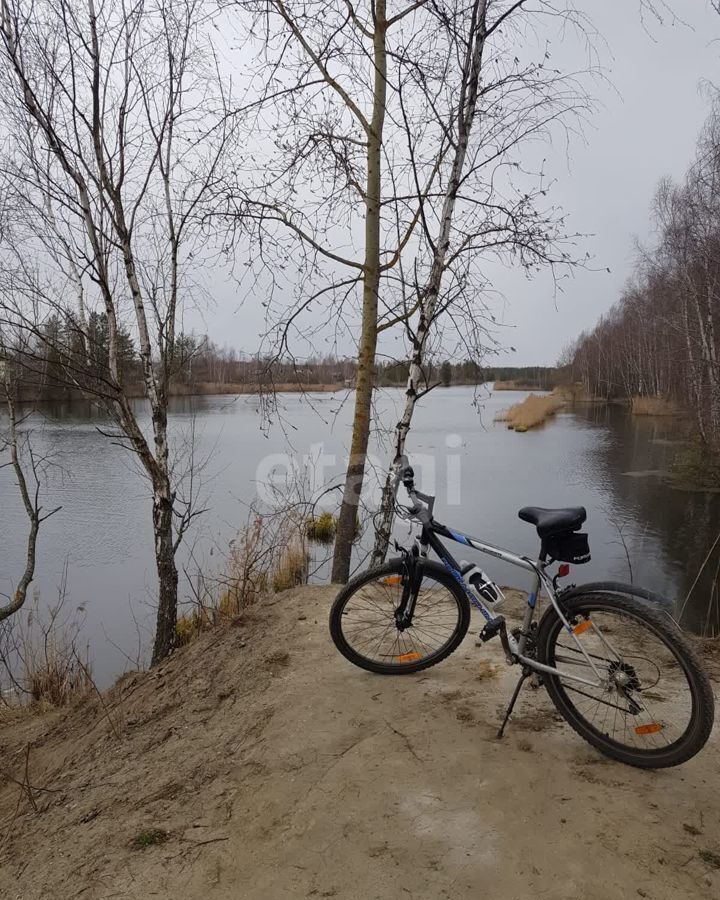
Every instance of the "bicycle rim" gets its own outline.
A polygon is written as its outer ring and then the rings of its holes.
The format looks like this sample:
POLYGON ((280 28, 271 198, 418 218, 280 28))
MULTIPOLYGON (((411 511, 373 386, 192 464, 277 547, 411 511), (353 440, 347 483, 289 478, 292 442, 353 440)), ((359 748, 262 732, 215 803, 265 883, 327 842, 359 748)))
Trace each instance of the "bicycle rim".
POLYGON ((458 634, 464 628, 463 608, 455 595, 430 572, 426 571, 419 589, 411 624, 404 628, 397 625, 396 614, 402 602, 404 580, 401 566, 393 571, 382 570, 362 583, 346 598, 339 611, 339 622, 343 641, 359 663, 369 668, 400 671, 425 666, 445 656, 450 648, 457 643, 458 634))
POLYGON ((657 613, 629 603, 604 602, 603 598, 590 595, 576 602, 568 612, 571 634, 557 620, 544 641, 544 654, 547 664, 597 684, 591 685, 558 676, 547 676, 548 691, 560 710, 574 728, 601 748, 639 759, 671 758, 695 740, 699 721, 699 688, 683 646, 669 628, 664 627, 657 613))

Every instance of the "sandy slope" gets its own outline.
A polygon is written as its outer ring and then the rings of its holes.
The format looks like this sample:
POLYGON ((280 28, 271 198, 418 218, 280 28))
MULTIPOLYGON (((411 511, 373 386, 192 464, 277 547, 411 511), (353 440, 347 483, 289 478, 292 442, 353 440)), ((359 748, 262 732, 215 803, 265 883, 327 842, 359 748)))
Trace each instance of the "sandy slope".
POLYGON ((543 693, 526 691, 504 742, 494 740, 498 717, 514 681, 494 645, 476 649, 471 632, 461 650, 440 666, 414 677, 387 679, 354 669, 336 654, 327 634, 326 617, 332 589, 305 588, 288 593, 228 631, 206 635, 153 674, 128 676, 106 697, 107 714, 96 697, 69 712, 1 724, 0 733, 0 898, 208 898, 212 900, 276 900, 331 897, 371 900, 489 897, 498 900, 533 898, 708 898, 720 894, 720 873, 706 852, 720 854, 720 767, 716 734, 703 754, 680 769, 645 773, 604 760, 556 717, 543 693), (150 828, 166 831, 167 841, 136 850, 132 840, 150 828), (23 781, 27 744, 30 748, 28 771, 37 812, 12 778, 23 781))

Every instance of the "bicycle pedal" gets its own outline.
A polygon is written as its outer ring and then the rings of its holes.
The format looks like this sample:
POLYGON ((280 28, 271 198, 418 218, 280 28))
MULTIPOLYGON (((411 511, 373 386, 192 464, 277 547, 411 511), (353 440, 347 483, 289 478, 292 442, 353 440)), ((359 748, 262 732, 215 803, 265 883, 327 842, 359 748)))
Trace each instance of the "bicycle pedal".
POLYGON ((484 643, 499 635, 505 626, 505 620, 503 616, 499 616, 495 618, 487 621, 479 635, 480 642, 484 643))

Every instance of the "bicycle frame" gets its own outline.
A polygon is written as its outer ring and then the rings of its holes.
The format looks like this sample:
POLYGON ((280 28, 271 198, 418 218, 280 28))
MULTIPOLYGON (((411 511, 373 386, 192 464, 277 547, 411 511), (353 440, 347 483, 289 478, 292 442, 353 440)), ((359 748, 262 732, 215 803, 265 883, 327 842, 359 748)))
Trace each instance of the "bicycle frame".
MULTIPOLYGON (((470 601, 481 613, 488 623, 495 618, 492 611, 484 604, 462 577, 459 564, 438 537, 443 537, 525 570, 533 574, 533 582, 528 595, 527 608, 517 642, 511 634, 507 635, 511 656, 507 661, 513 664, 517 662, 533 671, 559 675, 566 679, 595 687, 601 686, 604 680, 591 658, 583 647, 561 609, 552 581, 545 572, 547 564, 544 559, 532 560, 495 546, 480 539, 449 528, 434 521, 430 514, 425 521, 421 521, 422 529, 417 541, 420 564, 427 558, 429 547, 433 550, 448 571, 463 589, 470 601), (564 627, 591 668, 598 680, 592 681, 541 663, 524 655, 538 599, 544 589, 564 627)), ((418 494, 421 499, 433 500, 425 495, 418 494)))

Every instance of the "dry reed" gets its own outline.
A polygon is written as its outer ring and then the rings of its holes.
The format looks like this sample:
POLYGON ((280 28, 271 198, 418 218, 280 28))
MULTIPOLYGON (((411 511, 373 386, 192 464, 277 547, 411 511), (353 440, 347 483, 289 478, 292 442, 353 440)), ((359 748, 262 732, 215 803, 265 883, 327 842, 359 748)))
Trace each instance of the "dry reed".
POLYGON ((512 406, 508 409, 497 414, 495 421, 505 421, 510 429, 523 432, 542 424, 556 413, 564 404, 564 400, 554 392, 553 394, 543 395, 532 394, 520 403, 512 406))
POLYGON ((673 402, 658 396, 649 397, 647 396, 637 396, 632 399, 632 414, 642 416, 674 416, 679 415, 682 413, 673 402))
POLYGON ((323 544, 327 544, 331 543, 335 535, 337 522, 335 518, 330 511, 325 511, 316 516, 311 518, 307 524, 306 534, 309 540, 323 544))

